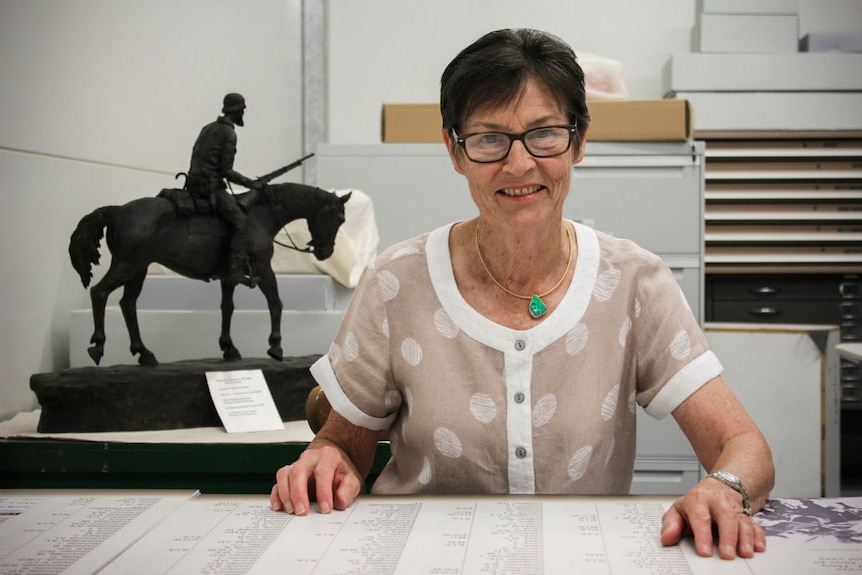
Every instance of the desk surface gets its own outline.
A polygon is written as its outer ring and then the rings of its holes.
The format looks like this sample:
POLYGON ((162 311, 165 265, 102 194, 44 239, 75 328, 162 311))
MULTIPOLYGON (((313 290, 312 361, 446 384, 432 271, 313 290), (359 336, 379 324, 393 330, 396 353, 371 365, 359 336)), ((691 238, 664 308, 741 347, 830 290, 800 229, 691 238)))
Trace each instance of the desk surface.
POLYGON ((0 572, 34 573, 45 567, 68 566, 66 573, 91 573, 104 566, 100 573, 257 573, 452 574, 507 573, 537 575, 561 573, 628 575, 663 573, 715 574, 830 573, 859 572, 862 567, 862 498, 836 499, 772 500, 767 510, 755 516, 768 534, 768 550, 749 560, 727 561, 698 557, 689 538, 679 546, 661 547, 658 538, 662 515, 673 499, 653 496, 598 497, 553 496, 361 497, 345 511, 297 517, 271 511, 266 496, 197 496, 194 492, 119 491, 37 492, 0 491, 0 572))

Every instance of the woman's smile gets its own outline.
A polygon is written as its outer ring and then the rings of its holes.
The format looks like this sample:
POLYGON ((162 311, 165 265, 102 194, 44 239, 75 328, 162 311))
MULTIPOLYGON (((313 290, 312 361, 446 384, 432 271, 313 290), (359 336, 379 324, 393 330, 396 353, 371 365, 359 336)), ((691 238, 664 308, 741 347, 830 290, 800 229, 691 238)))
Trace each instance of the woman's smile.
POLYGON ((509 197, 518 198, 523 198, 534 194, 545 189, 544 186, 536 185, 531 185, 529 186, 506 188, 500 190, 497 192, 509 197))

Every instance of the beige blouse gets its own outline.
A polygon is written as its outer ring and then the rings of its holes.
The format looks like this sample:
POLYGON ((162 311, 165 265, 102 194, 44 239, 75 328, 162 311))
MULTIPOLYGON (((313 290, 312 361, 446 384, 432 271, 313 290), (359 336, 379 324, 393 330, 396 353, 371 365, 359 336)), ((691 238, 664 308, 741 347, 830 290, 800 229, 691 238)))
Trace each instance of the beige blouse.
POLYGON ((634 244, 574 223, 579 250, 573 280, 558 308, 529 330, 513 330, 492 322, 471 308, 457 290, 448 249, 449 225, 386 249, 365 271, 330 350, 311 369, 335 410, 354 424, 373 429, 391 428, 392 457, 373 487, 374 493, 544 493, 621 494, 630 492, 635 456, 636 403, 656 418, 663 418, 702 385, 722 371, 669 268, 656 256, 634 244))

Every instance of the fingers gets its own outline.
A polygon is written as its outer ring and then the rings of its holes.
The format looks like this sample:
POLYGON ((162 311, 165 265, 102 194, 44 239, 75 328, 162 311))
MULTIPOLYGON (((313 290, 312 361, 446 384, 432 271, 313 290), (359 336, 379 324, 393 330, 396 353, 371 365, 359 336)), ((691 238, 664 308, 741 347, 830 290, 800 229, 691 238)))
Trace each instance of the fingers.
POLYGON ((683 509, 682 499, 677 501, 674 505, 677 506, 687 523, 689 529, 693 535, 694 539, 695 548, 698 554, 703 557, 712 557, 714 546, 713 533, 713 521, 719 522, 713 515, 709 507, 705 504, 694 506, 687 510, 683 509))
POLYGON ((718 546, 719 556, 723 559, 734 559, 737 555, 737 548, 741 547, 742 541, 740 537, 741 524, 743 521, 750 524, 750 518, 734 509, 719 508, 712 516, 718 530, 718 546))
POLYGON ((276 483, 273 485, 270 496, 270 501, 272 510, 277 511, 283 511, 289 514, 296 514, 301 515, 307 513, 308 506, 307 497, 307 492, 302 485, 302 481, 295 481, 291 482, 290 475, 292 465, 281 467, 276 473, 276 483), (299 497, 295 494, 291 497, 292 492, 300 492, 299 497), (306 500, 303 502, 302 494, 304 491, 306 500), (296 512, 299 505, 300 512, 296 512))
POLYGON ((702 490, 694 489, 685 496, 677 499, 662 517, 661 541, 663 545, 675 545, 688 533, 693 534, 695 549, 699 556, 711 557, 717 540, 718 555, 723 559, 732 559, 736 557, 750 558, 766 549, 766 538, 762 527, 750 517, 739 511, 739 506, 733 497, 728 498, 724 492, 711 489, 702 490))
POLYGON ((736 545, 728 551, 736 555, 746 558, 754 557, 754 523, 746 514, 739 514, 737 521, 737 538, 736 545))
POLYGON ((662 545, 669 546, 679 543, 682 538, 686 526, 686 522, 675 505, 672 505, 665 513, 662 519, 661 538, 662 545))
POLYGON ((355 468, 349 460, 344 457, 340 450, 325 446, 319 450, 320 458, 314 471, 315 491, 320 513, 329 513, 332 509, 343 510, 349 506, 360 492, 361 481, 355 468))
POLYGON ((335 472, 331 469, 318 467, 315 473, 316 491, 316 495, 319 511, 324 514, 328 513, 332 510, 333 504, 334 478, 335 472))
POLYGON ((754 552, 762 552, 766 550, 767 543, 766 542, 766 535, 764 530, 760 524, 752 518, 752 522, 754 525, 754 552))
POLYGON ((711 556, 713 552, 712 521, 708 507, 703 503, 699 505, 695 504, 696 498, 690 494, 676 500, 662 517, 661 543, 666 546, 678 544, 685 535, 690 534, 694 536, 695 547, 698 554, 705 557, 711 556))
POLYGON ((284 510, 284 506, 278 494, 278 485, 274 484, 271 491, 270 498, 271 509, 274 511, 280 511, 284 510))
POLYGON ((309 509, 308 488, 308 478, 300 466, 287 465, 279 469, 276 474, 276 481, 271 490, 270 499, 271 509, 275 511, 283 511, 289 514, 300 515, 306 515, 309 509))
POLYGON ((284 486, 282 492, 286 512, 301 516, 307 515, 310 509, 309 486, 309 482, 313 480, 312 476, 306 471, 306 468, 300 465, 286 466, 284 486))
POLYGON ((750 558, 754 557, 755 553, 765 551, 766 547, 766 536, 762 528, 753 518, 737 510, 723 508, 719 511, 714 513, 713 519, 718 531, 718 542, 719 556, 723 559, 732 559, 736 557, 750 558))
POLYGON ((334 494, 334 507, 338 510, 344 510, 352 503, 362 490, 362 485, 357 475, 351 474, 344 474, 340 479, 334 494))
POLYGON ((346 509, 361 491, 361 481, 355 468, 343 456, 339 450, 329 447, 306 451, 296 463, 280 468, 276 474, 276 482, 270 493, 271 509, 300 516, 309 514, 311 497, 316 499, 320 513, 329 513, 333 508, 340 510, 346 509))
POLYGON ((738 526, 739 524, 736 552, 740 557, 749 558, 753 557, 756 552, 763 552, 766 548, 766 538, 765 533, 760 525, 753 519, 744 514, 739 514, 738 519, 738 526))

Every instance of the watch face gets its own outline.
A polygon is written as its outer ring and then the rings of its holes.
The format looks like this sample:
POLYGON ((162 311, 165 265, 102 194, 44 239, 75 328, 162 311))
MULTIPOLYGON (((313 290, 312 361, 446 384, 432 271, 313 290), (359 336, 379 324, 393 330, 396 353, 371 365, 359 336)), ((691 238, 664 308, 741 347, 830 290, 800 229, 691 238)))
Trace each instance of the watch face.
POLYGON ((741 485, 740 480, 735 476, 727 472, 721 471, 713 473, 714 475, 726 482, 741 485))

